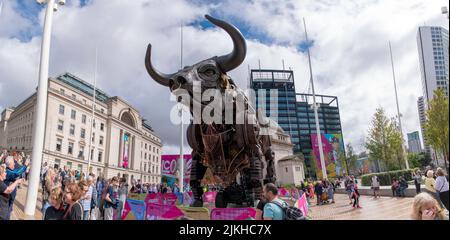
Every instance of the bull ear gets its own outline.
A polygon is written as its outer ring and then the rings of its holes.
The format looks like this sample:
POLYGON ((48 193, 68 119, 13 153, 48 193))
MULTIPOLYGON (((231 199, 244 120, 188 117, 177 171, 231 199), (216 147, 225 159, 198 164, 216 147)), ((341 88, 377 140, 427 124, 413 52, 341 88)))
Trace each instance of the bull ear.
POLYGON ((165 74, 160 72, 153 67, 151 59, 151 54, 152 46, 153 45, 149 44, 147 50, 145 60, 145 64, 147 71, 152 78, 158 83, 164 86, 169 87, 169 83, 171 78, 174 74, 165 74))
POLYGON ((246 56, 247 48, 245 39, 242 34, 237 28, 230 24, 226 22, 212 17, 208 15, 205 15, 205 18, 215 25, 221 28, 227 32, 230 36, 233 42, 233 51, 227 55, 221 56, 216 58, 216 61, 225 73, 234 69, 238 67, 244 60, 246 56))

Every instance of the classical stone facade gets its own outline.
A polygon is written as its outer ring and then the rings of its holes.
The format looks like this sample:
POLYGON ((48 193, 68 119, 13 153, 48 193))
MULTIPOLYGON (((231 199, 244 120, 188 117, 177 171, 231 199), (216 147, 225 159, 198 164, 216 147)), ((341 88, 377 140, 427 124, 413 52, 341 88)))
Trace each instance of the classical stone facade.
MULTIPOLYGON (((290 137, 281 127, 278 127, 276 134, 271 136, 272 144, 272 149, 275 153, 275 169, 277 177, 277 185, 292 184, 299 185, 301 181, 303 181, 305 177, 304 164, 304 158, 300 157, 293 156, 293 150, 294 144, 292 144, 290 137)), ((299 156, 303 156, 300 153, 299 156)))
MULTIPOLYGON (((67 73, 55 78, 49 78, 49 85, 43 161, 52 165, 65 166, 87 172, 89 158, 91 165, 89 171, 97 175, 102 174, 108 178, 115 176, 126 177, 129 181, 140 178, 142 182, 157 183, 161 181, 161 163, 162 143, 159 137, 145 121, 138 111, 119 97, 110 97, 100 90, 96 88, 96 96, 94 124, 92 124, 93 86, 71 74, 67 73)), ((13 109, 6 109, 2 114, 0 138, 4 143, 3 147, 13 150, 23 151, 31 155, 32 147, 33 120, 36 103, 36 93, 35 93, 13 109)))

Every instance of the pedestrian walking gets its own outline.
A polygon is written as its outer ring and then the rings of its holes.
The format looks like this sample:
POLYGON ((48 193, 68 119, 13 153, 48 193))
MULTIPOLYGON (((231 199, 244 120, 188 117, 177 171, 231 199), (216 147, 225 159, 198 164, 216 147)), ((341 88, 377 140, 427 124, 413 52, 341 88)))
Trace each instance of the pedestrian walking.
POLYGON ((422 176, 420 170, 417 170, 414 174, 414 176, 413 177, 416 190, 416 194, 419 194, 421 192, 422 176))
POLYGON ((378 178, 378 176, 374 175, 373 177, 372 175, 371 182, 371 187, 373 191, 373 194, 374 198, 380 197, 379 194, 380 186, 380 182, 378 178))
POLYGON ((437 177, 436 180, 435 185, 435 189, 443 206, 448 210, 449 210, 449 184, 447 179, 446 179, 444 170, 442 168, 438 168, 436 172, 437 177))

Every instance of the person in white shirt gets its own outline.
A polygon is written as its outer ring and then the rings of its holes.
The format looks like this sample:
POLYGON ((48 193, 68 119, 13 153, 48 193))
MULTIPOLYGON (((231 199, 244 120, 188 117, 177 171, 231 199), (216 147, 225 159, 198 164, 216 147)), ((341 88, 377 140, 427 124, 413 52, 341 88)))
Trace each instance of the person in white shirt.
POLYGON ((440 200, 444 206, 448 211, 449 207, 449 184, 445 176, 445 173, 443 169, 442 168, 438 168, 436 172, 437 178, 436 177, 435 189, 436 191, 439 195, 440 200))
POLYGON ((373 190, 374 198, 380 197, 379 195, 380 183, 378 177, 375 175, 374 175, 371 180, 371 186, 373 190))

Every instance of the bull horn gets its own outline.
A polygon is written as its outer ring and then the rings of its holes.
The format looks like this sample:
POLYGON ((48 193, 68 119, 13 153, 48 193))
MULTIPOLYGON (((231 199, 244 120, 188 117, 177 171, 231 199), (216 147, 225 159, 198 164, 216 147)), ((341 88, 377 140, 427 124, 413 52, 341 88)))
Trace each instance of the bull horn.
POLYGON ((218 19, 216 19, 208 15, 205 15, 205 18, 215 25, 225 30, 229 34, 232 39, 234 47, 232 52, 227 55, 221 56, 216 58, 216 61, 225 73, 234 69, 238 67, 244 60, 246 56, 247 48, 245 39, 242 34, 237 28, 232 25, 228 24, 228 23, 218 19))
POLYGON ((152 48, 151 44, 149 44, 147 50, 145 60, 145 64, 147 71, 152 78, 158 83, 164 86, 169 87, 169 83, 171 78, 173 75, 174 74, 165 74, 158 71, 153 67, 151 59, 151 52, 152 48))

